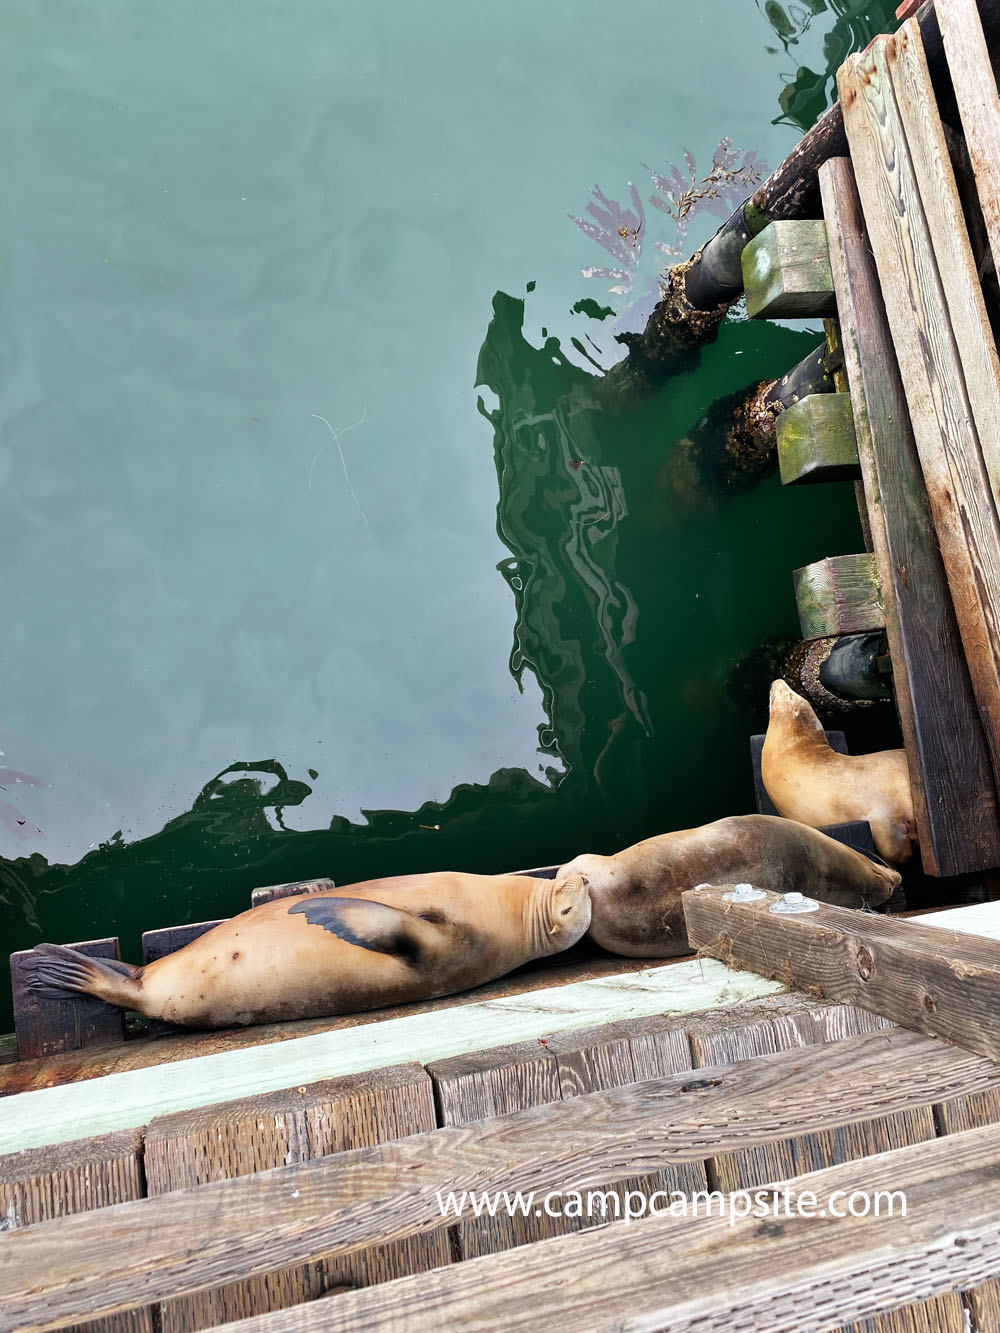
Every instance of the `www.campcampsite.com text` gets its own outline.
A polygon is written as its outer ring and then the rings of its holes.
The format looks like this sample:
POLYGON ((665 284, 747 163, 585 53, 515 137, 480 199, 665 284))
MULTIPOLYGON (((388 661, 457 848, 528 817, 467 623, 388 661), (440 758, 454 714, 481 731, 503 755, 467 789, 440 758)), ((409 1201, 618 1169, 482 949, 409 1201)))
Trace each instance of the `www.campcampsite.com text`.
POLYGON ((535 1192, 436 1192, 441 1217, 488 1217, 583 1218, 594 1222, 623 1220, 627 1223, 646 1217, 715 1217, 727 1219, 731 1226, 746 1218, 777 1219, 797 1217, 874 1218, 907 1217, 904 1191, 836 1191, 824 1196, 785 1187, 730 1192, 700 1191, 689 1195, 679 1191, 656 1191, 652 1192, 603 1190, 535 1192))

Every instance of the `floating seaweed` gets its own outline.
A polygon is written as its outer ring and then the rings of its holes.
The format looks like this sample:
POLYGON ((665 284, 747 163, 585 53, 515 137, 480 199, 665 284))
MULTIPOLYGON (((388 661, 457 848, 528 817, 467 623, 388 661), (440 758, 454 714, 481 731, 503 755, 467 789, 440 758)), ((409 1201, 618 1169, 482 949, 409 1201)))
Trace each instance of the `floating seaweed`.
MULTIPOLYGON (((730 138, 723 138, 714 152, 710 169, 701 177, 693 153, 684 150, 685 171, 672 162, 662 172, 646 166, 653 188, 647 202, 672 221, 672 233, 653 242, 657 251, 672 257, 681 256, 690 222, 702 211, 724 221, 768 171, 755 152, 734 149, 730 138)), ((641 260, 646 233, 646 210, 635 183, 627 182, 631 208, 608 195, 595 184, 586 210, 589 219, 568 215, 577 227, 606 250, 618 262, 612 267, 584 267, 583 277, 611 280, 616 284, 609 290, 618 295, 630 292, 641 260)))

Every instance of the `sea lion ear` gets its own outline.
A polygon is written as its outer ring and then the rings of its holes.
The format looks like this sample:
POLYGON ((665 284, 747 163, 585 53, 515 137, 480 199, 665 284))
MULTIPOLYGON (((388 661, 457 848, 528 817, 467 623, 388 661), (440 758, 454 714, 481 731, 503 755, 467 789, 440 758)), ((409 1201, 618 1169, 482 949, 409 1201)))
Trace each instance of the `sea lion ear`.
POLYGON ((407 963, 418 964, 425 950, 440 946, 445 924, 372 900, 315 894, 297 902, 288 908, 288 913, 302 915, 310 925, 318 926, 335 935, 346 943, 376 952, 394 956, 407 963))

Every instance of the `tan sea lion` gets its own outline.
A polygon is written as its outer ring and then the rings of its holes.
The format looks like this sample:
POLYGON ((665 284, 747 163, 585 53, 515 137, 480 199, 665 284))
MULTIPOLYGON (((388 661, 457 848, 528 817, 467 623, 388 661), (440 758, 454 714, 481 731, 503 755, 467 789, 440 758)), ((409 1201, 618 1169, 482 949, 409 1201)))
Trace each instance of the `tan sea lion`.
POLYGON ((488 982, 533 959, 562 951, 584 935, 590 920, 589 894, 582 876, 560 877, 554 881, 515 875, 484 876, 444 872, 373 880, 334 890, 273 900, 224 922, 181 949, 143 967, 88 957, 66 946, 37 945, 30 985, 38 992, 60 998, 69 990, 89 994, 148 1016, 191 1027, 214 1028, 354 1012, 447 995, 488 982))
POLYGON ((874 845, 882 858, 895 864, 904 864, 912 857, 916 836, 913 799, 904 749, 853 756, 839 754, 830 747, 821 724, 810 704, 780 679, 773 682, 770 693, 770 719, 761 757, 761 777, 768 794, 781 815, 817 827, 858 820, 870 823, 874 845))
POLYGON ((890 867, 875 863, 860 853, 803 824, 774 816, 751 815, 727 817, 703 826, 650 838, 611 856, 581 854, 559 869, 557 878, 582 875, 587 879, 593 907, 589 934, 598 945, 614 953, 635 957, 666 957, 689 952, 680 898, 683 892, 701 883, 749 882, 755 887, 778 893, 799 891, 818 900, 847 907, 875 906, 885 901, 900 882, 900 875, 890 867))

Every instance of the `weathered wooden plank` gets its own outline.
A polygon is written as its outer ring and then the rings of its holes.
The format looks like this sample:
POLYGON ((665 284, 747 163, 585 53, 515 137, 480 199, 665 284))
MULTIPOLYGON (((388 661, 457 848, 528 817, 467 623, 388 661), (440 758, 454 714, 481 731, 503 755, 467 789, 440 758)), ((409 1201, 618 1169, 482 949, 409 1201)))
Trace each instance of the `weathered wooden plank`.
MULTIPOLYGON (((967 146, 977 184, 977 189, 997 273, 1000 274, 1000 96, 976 0, 936 0, 935 9, 967 146)), ((990 13, 995 15, 995 5, 988 4, 990 13)))
MULTIPOLYGON (((157 1118, 148 1127, 145 1140, 145 1166, 149 1196, 230 1179, 436 1128, 435 1110, 430 1079, 419 1065, 406 1065, 157 1118)), ((161 1304, 161 1325, 164 1333, 183 1333, 316 1298, 331 1291, 417 1272, 451 1260, 445 1236, 440 1233, 373 1247, 341 1260, 317 1260, 189 1297, 179 1297, 161 1304)))
POLYGON ((882 628, 886 620, 872 556, 868 553, 862 554, 829 557, 794 571, 793 582, 802 635, 805 640, 882 628))
MULTIPOLYGON (((954 1134, 1000 1122, 1000 1092, 989 1091, 943 1103, 933 1108, 940 1134, 954 1134)), ((975 1287, 964 1295, 972 1322, 971 1333, 993 1333, 1000 1328, 1000 1281, 993 1280, 975 1287)))
POLYGON ((775 421, 780 477, 785 485, 856 479, 860 474, 858 454, 851 401, 848 394, 838 393, 809 394, 781 413, 775 421))
POLYGON ((690 1333, 710 1329, 717 1333, 819 1333, 846 1321, 904 1306, 1000 1272, 1000 1221, 996 1209, 994 1174, 1000 1169, 1000 1127, 991 1127, 803 1175, 788 1184, 792 1206, 778 1222, 749 1217, 730 1225, 728 1217, 686 1219, 661 1216, 543 1241, 531 1250, 500 1253, 413 1278, 343 1295, 323 1309, 308 1305, 240 1325, 237 1333, 306 1333, 310 1330, 437 1330, 443 1323, 475 1333, 496 1328, 500 1310, 504 1330, 626 1328, 640 1332, 690 1333), (856 1192, 905 1192, 907 1208, 864 1218, 807 1215, 816 1201, 840 1201, 856 1192))
POLYGON ((749 904, 725 899, 725 885, 686 891, 682 900, 689 940, 698 951, 726 960, 727 964, 781 979, 818 997, 842 1001, 995 1059, 1000 1057, 1000 942, 925 925, 913 919, 902 920, 821 904, 802 914, 776 914, 772 909, 779 900, 775 894, 749 904))
MULTIPOLYGON (((927 1142, 935 1138, 935 1121, 931 1106, 922 1105, 888 1116, 749 1148, 709 1160, 708 1171, 711 1187, 722 1191, 753 1190, 770 1181, 787 1178, 915 1143, 927 1142)), ((704 1036, 692 1035, 692 1049, 697 1067, 736 1060, 879 1029, 886 1021, 857 1008, 840 1005, 805 1013, 784 1015, 742 1028, 727 1029, 704 1036)), ((888 1333, 911 1333, 922 1328, 931 1333, 964 1333, 963 1304, 956 1293, 878 1317, 877 1323, 845 1327, 841 1333, 868 1333, 868 1327, 888 1333)))
POLYGON ((827 315, 835 310, 825 228, 822 221, 774 221, 751 240, 741 253, 747 310, 750 317, 771 318, 827 315))
POLYGON ((176 951, 184 947, 221 923, 220 919, 171 927, 160 928, 143 933, 141 943, 143 963, 147 964, 176 951))
MULTIPOLYGON (((561 1098, 556 1060, 546 1047, 537 1041, 476 1052, 426 1066, 433 1081, 442 1126, 460 1126, 557 1101, 561 1098)), ((459 1257, 465 1259, 525 1244, 575 1228, 571 1221, 543 1216, 510 1216, 502 1211, 495 1217, 478 1217, 457 1223, 452 1232, 459 1257)))
MULTIPOLYGON (((650 1018, 573 1033, 559 1034, 547 1040, 547 1049, 555 1056, 561 1096, 565 1098, 651 1080, 692 1069, 689 1039, 679 1020, 650 1018)), ((616 1185, 609 1183, 601 1187, 617 1196, 620 1217, 626 1215, 628 1193, 650 1195, 657 1191, 680 1191, 686 1194, 705 1189, 707 1182, 704 1164, 701 1160, 674 1164, 658 1172, 629 1176, 616 1185)), ((603 1215, 599 1214, 590 1220, 589 1224, 600 1224, 603 1215)), ((584 1217, 579 1225, 589 1225, 584 1217)))
POLYGON ((491 1045, 500 1031, 511 1040, 534 1040, 555 1032, 660 1013, 689 1013, 775 993, 781 987, 752 976, 735 976, 716 964, 693 960, 492 998, 370 1023, 358 1023, 331 1031, 185 1060, 183 1079, 171 1063, 131 1069, 82 1082, 24 1092, 4 1099, 0 1127, 0 1153, 144 1124, 155 1116, 235 1098, 409 1061, 427 1063, 491 1045))
MULTIPOLYGON (((41 1222, 144 1197, 141 1131, 126 1131, 49 1148, 33 1149, 0 1158, 0 1234, 41 1222)), ((141 1308, 106 1317, 80 1326, 81 1333, 151 1333, 153 1327, 151 1310, 141 1308)))
POLYGON ((864 212, 907 399, 914 437, 975 696, 980 710, 995 775, 1000 772, 1000 528, 949 309, 887 63, 891 39, 878 38, 862 56, 851 57, 838 74, 842 106, 864 212))
MULTIPOLYGON (((885 46, 885 65, 890 77, 909 151, 962 370, 982 456, 995 498, 1000 494, 1000 366, 946 139, 917 22, 911 19, 885 46)), ((993 82, 992 119, 988 108, 977 126, 980 137, 992 128, 995 145, 1000 145, 996 82, 987 59, 984 72, 993 82)), ((994 217, 1000 205, 994 204, 994 217)))
POLYGON ((1000 864, 1000 815, 990 762, 930 512, 901 379, 850 161, 836 158, 821 168, 820 180, 849 386, 854 408, 859 455, 877 573, 882 589, 896 700, 907 755, 923 867, 929 874, 948 875, 979 871, 1000 864))
POLYGON ((327 878, 290 882, 276 885, 259 887, 254 889, 251 894, 251 906, 257 906, 275 899, 309 893, 327 891, 336 887, 334 880, 327 878))
POLYGON ((437 1230, 450 1221, 439 1197, 449 1191, 545 1191, 581 1188, 778 1139, 896 1112, 915 1105, 1000 1087, 1000 1065, 907 1032, 877 1031, 834 1043, 702 1070, 696 1079, 687 1071, 648 1083, 577 1096, 492 1120, 480 1121, 157 1197, 25 1229, 5 1238, 0 1330, 16 1329, 40 1317, 55 1327, 84 1313, 99 1314, 208 1288, 314 1259, 437 1230))
MULTIPOLYGON (((27 1059, 87 1047, 124 1041, 123 1011, 96 998, 81 995, 58 999, 47 998, 28 988, 28 961, 32 956, 32 950, 14 952, 9 956, 18 1059, 27 1059)), ((119 959, 118 938, 110 937, 76 944, 71 946, 92 957, 119 959)))

